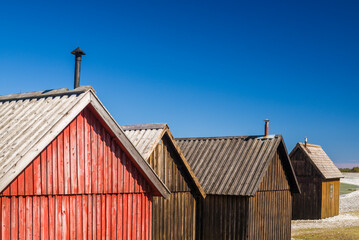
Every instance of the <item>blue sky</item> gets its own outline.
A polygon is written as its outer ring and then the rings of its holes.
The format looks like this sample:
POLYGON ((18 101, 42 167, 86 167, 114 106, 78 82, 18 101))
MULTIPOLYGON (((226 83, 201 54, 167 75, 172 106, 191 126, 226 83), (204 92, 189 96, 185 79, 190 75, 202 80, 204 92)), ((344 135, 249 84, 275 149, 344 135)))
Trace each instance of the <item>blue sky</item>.
POLYGON ((2 1, 0 11, 0 94, 5 94, 73 86, 74 57, 69 53, 79 45, 87 54, 82 60, 81 85, 92 85, 103 103, 120 124, 167 122, 175 137, 244 135, 263 135, 264 118, 270 118, 270 133, 283 134, 289 151, 307 136, 310 143, 320 144, 336 163, 359 163, 359 59, 359 1, 125 1, 2 1))

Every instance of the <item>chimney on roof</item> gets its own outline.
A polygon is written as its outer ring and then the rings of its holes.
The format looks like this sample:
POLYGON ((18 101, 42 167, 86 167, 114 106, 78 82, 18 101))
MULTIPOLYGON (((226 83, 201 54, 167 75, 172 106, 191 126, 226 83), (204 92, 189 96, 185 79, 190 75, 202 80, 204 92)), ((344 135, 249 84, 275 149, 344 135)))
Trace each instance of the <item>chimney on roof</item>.
POLYGON ((305 137, 305 147, 307 147, 307 137, 305 137))
POLYGON ((265 119, 264 121, 265 121, 264 136, 268 136, 269 121, 269 119, 265 119))
POLYGON ((74 88, 76 88, 80 86, 80 71, 81 65, 82 55, 86 55, 79 47, 77 48, 70 53, 74 55, 75 55, 75 66, 74 83, 74 88))

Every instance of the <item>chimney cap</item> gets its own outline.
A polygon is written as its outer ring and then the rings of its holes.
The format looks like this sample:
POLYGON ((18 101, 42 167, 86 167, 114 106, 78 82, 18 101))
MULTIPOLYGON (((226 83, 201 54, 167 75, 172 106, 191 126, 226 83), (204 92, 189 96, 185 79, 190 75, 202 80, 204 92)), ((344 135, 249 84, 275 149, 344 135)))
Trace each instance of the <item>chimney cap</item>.
POLYGON ((80 47, 77 47, 76 49, 71 52, 71 54, 72 54, 77 56, 78 55, 86 55, 80 47))
POLYGON ((267 122, 271 121, 268 119, 263 120, 266 122, 267 122))

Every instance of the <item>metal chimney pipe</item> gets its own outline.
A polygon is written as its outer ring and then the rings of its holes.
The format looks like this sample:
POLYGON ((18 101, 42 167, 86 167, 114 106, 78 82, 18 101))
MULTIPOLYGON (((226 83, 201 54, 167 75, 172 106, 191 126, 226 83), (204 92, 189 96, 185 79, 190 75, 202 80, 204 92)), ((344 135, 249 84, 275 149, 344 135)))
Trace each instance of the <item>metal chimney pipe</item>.
POLYGON ((269 119, 265 119, 264 121, 265 121, 264 136, 268 136, 269 121, 269 119))
POLYGON ((307 147, 307 137, 305 137, 305 147, 307 147))
POLYGON ((75 66, 74 83, 74 88, 76 88, 80 86, 80 71, 81 65, 82 55, 86 55, 79 47, 77 48, 70 53, 74 55, 75 55, 75 66))

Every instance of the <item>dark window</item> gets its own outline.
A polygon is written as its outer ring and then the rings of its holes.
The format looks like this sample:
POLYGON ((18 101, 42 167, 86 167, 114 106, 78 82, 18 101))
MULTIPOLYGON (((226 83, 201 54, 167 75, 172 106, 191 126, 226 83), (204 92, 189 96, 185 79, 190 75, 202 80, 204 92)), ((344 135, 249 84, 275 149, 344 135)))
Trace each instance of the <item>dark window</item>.
POLYGON ((332 200, 333 196, 333 184, 330 184, 330 197, 332 200))

